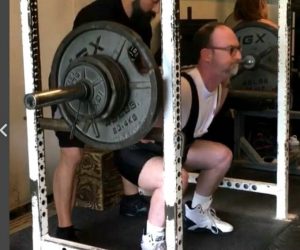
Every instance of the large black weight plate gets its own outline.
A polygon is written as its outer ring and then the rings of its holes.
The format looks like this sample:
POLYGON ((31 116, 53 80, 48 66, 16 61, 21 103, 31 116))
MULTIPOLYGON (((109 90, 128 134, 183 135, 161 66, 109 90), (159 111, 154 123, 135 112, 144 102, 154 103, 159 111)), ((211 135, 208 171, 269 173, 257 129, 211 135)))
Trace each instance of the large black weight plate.
POLYGON ((239 40, 242 50, 242 57, 244 62, 241 65, 238 74, 232 78, 231 83, 233 89, 240 90, 252 90, 273 91, 277 91, 278 53, 278 38, 277 29, 274 28, 266 24, 258 22, 246 22, 238 25, 234 30, 239 40))
MULTIPOLYGON (((124 93, 117 93, 120 95, 129 95, 126 99, 126 103, 120 103, 122 109, 116 113, 108 115, 104 118, 97 114, 106 108, 103 103, 99 102, 101 107, 93 107, 94 104, 88 100, 77 100, 59 105, 62 115, 69 125, 74 128, 74 135, 87 144, 102 149, 109 149, 113 150, 125 147, 135 143, 141 139, 149 132, 152 127, 157 115, 158 109, 161 104, 162 86, 162 81, 160 72, 149 49, 137 34, 125 26, 112 22, 94 22, 83 25, 69 33, 62 42, 57 50, 53 61, 50 79, 51 88, 64 87, 73 83, 69 80, 71 75, 75 75, 82 71, 86 81, 96 81, 95 76, 97 70, 92 69, 86 70, 81 61, 90 61, 90 57, 105 56, 111 58, 124 72, 128 81, 128 94, 125 93, 126 88, 123 88, 124 93), (89 112, 96 108, 99 112, 89 112), (69 67, 75 64, 75 67, 69 67), (75 74, 71 71, 74 70, 75 74)), ((109 97, 110 92, 106 87, 101 85, 98 89, 108 94, 106 97, 109 97)), ((116 98, 116 102, 122 98, 116 98)), ((101 79, 106 77, 100 76, 101 79)))

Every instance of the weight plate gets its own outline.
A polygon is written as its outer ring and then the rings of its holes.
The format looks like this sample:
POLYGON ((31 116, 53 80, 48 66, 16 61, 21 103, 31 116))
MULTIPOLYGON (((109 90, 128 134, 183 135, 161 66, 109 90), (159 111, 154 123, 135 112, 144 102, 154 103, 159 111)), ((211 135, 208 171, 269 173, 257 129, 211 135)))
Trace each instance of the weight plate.
POLYGON ((105 73, 102 65, 96 65, 102 62, 93 57, 84 57, 77 60, 71 64, 66 72, 64 79, 64 84, 66 87, 74 85, 78 83, 82 83, 86 86, 88 97, 87 101, 77 100, 67 102, 64 106, 69 115, 75 117, 78 115, 87 119, 91 119, 94 117, 100 116, 108 106, 109 99, 111 99, 111 89, 108 83, 107 75, 105 73), (78 106, 83 105, 81 108, 78 106))
POLYGON ((245 22, 238 25, 234 30, 239 40, 242 50, 242 54, 243 62, 240 67, 238 74, 232 77, 231 84, 232 88, 238 90, 252 90, 273 91, 277 91, 278 51, 278 38, 277 29, 274 28, 266 24, 258 22, 245 22))
POLYGON ((102 149, 119 149, 135 143, 144 137, 151 129, 155 120, 161 103, 162 85, 161 74, 149 49, 138 35, 130 29, 117 23, 100 21, 86 24, 79 27, 68 34, 57 49, 52 65, 50 79, 51 88, 63 87, 81 82, 97 88, 96 93, 103 96, 97 99, 94 94, 89 93, 89 98, 85 100, 77 100, 59 105, 63 117, 74 130, 74 135, 87 144, 102 149), (70 80, 75 75, 78 79, 70 80), (103 57, 109 59, 103 61, 103 57), (124 85, 124 78, 127 82, 124 85))

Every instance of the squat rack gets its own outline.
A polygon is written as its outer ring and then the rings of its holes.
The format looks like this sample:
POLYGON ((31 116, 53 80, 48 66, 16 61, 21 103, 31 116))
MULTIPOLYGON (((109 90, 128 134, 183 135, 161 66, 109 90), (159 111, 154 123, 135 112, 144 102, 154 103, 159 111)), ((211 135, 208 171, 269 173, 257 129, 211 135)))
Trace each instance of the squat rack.
MULTIPOLYGON (((182 195, 179 173, 181 169, 181 162, 180 151, 182 140, 179 132, 180 124, 180 113, 178 95, 180 91, 180 80, 179 15, 179 0, 161 0, 162 28, 162 40, 163 78, 165 82, 164 97, 164 151, 169 153, 165 155, 165 191, 168 195, 166 199, 166 240, 168 249, 183 249, 182 210, 182 195)), ((49 235, 48 221, 47 194, 45 168, 44 132, 37 119, 43 117, 42 110, 30 110, 26 109, 27 125, 29 171, 31 187, 33 246, 33 250, 44 249, 54 250, 59 249, 65 250, 70 249, 102 249, 96 247, 58 239, 49 235)), ((290 7, 290 0, 278 0, 279 28, 278 45, 279 43, 278 78, 278 154, 277 184, 261 183, 256 183, 261 193, 273 194, 277 197, 276 212, 277 219, 288 219, 288 145, 287 141, 289 125, 289 83, 289 38, 288 11, 290 7)), ((24 74, 25 88, 25 94, 41 90, 41 71, 39 37, 38 16, 38 0, 20 0, 22 32, 24 74)), ((241 183, 247 180, 230 179, 226 178, 224 182, 226 187, 227 181, 241 183)), ((195 177, 191 176, 191 183, 195 177)))

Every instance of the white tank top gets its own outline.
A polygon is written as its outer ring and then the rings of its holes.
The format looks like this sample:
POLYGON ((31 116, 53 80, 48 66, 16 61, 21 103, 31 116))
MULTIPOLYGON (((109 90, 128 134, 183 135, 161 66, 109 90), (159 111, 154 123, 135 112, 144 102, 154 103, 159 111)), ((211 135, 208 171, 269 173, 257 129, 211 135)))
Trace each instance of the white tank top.
POLYGON ((218 105, 221 88, 221 84, 217 89, 210 93, 205 86, 202 78, 198 69, 194 68, 187 72, 193 79, 197 90, 199 102, 199 114, 190 114, 191 106, 192 100, 191 102, 192 95, 190 85, 187 80, 183 76, 181 79, 181 111, 182 127, 185 126, 190 115, 197 115, 198 117, 194 133, 194 137, 200 137, 207 132, 210 125, 215 115, 218 105))

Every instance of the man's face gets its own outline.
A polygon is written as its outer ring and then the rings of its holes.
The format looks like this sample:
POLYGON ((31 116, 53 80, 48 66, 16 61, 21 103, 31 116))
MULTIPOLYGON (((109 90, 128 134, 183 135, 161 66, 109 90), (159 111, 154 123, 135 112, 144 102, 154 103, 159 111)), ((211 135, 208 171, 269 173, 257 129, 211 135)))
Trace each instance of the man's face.
POLYGON ((160 7, 160 0, 135 0, 135 2, 139 2, 138 3, 140 10, 146 13, 151 12, 156 14, 159 13, 160 7))
POLYGON ((131 21, 134 26, 143 28, 143 27, 151 22, 151 21, 159 11, 160 3, 159 5, 160 1, 158 0, 134 0, 132 4, 132 14, 130 18, 131 21))
POLYGON ((156 14, 159 13, 160 9, 160 0, 135 0, 134 2, 133 0, 132 6, 133 10, 132 11, 131 19, 135 21, 138 21, 139 18, 144 19, 150 19, 150 20, 155 17, 156 14))
POLYGON ((221 26, 216 28, 212 35, 211 44, 213 54, 212 58, 212 62, 213 66, 217 72, 225 78, 228 78, 237 73, 240 61, 241 61, 241 53, 238 39, 234 33, 231 29, 225 26, 221 26))

